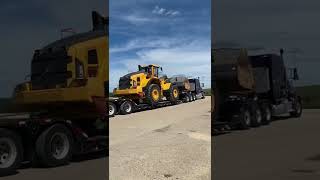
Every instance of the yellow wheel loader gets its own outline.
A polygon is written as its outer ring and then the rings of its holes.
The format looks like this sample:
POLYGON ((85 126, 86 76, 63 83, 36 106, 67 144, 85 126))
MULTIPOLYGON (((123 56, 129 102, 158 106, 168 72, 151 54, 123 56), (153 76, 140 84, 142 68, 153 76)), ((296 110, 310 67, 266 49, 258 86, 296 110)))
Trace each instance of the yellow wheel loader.
POLYGON ((88 116, 95 117, 98 115, 97 110, 104 110, 106 102, 105 97, 108 90, 107 88, 109 75, 108 71, 109 65, 108 56, 108 40, 107 19, 102 17, 97 13, 93 11, 93 30, 83 33, 75 34, 56 41, 48 45, 41 49, 35 51, 32 59, 30 81, 20 84, 15 88, 14 97, 14 102, 24 110, 31 111, 49 110, 62 115, 75 117, 75 113, 82 117, 88 116))
POLYGON ((93 30, 85 33, 74 34, 56 41, 41 49, 35 51, 31 65, 31 77, 30 81, 18 85, 15 89, 13 99, 19 113, 0 115, 0 143, 6 148, 0 154, 7 157, 0 167, 0 175, 6 174, 14 172, 22 162, 30 162, 35 159, 42 165, 52 167, 69 163, 72 155, 104 150, 108 147, 108 123, 105 122, 106 118, 100 118, 101 113, 106 112, 106 94, 108 90, 108 19, 99 15, 99 14, 93 11, 93 30))
POLYGON ((177 86, 169 81, 169 79, 165 76, 159 77, 160 72, 162 71, 162 67, 153 64, 151 65, 141 66, 140 64, 138 67, 138 71, 133 73, 128 74, 120 78, 119 83, 119 87, 114 90, 114 95, 120 97, 124 97, 132 99, 134 101, 142 103, 146 103, 152 106, 155 106, 165 98, 172 103, 176 103, 179 98, 179 90, 177 86))

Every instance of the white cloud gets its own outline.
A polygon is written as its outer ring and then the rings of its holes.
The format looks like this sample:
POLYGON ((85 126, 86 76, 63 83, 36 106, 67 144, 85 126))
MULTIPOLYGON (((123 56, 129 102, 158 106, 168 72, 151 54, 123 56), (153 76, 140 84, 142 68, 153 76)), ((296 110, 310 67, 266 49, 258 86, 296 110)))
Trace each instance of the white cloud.
POLYGON ((128 22, 132 24, 136 24, 135 25, 144 23, 155 22, 155 19, 147 18, 148 17, 143 17, 138 15, 130 14, 131 15, 124 16, 120 16, 120 19, 128 22))
POLYGON ((155 6, 152 12, 154 14, 160 15, 171 16, 176 16, 180 14, 180 12, 175 10, 170 10, 157 6, 155 6))

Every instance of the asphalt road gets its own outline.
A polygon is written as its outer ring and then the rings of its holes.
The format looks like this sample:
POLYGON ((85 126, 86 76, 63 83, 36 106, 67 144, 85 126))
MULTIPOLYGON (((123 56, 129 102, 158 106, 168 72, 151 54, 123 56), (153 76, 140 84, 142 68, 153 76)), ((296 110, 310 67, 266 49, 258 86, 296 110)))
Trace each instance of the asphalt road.
POLYGON ((211 138, 210 129, 211 131, 210 102, 210 98, 194 102, 161 108, 132 114, 123 116, 117 116, 110 119, 110 130, 109 155, 110 161, 109 165, 110 173, 110 180, 145 180, 158 179, 205 180, 211 179, 211 138))
POLYGON ((25 166, 20 169, 14 174, 4 177, 0 177, 1 180, 74 180, 107 180, 107 171, 108 165, 107 158, 100 153, 98 154, 92 154, 80 157, 75 158, 73 162, 66 166, 62 166, 54 168, 39 168, 35 167, 25 166))
POLYGON ((213 179, 216 180, 301 180, 320 180, 320 110, 304 110, 302 117, 297 119, 291 119, 281 118, 269 125, 242 131, 237 131, 213 137, 214 147, 213 179))

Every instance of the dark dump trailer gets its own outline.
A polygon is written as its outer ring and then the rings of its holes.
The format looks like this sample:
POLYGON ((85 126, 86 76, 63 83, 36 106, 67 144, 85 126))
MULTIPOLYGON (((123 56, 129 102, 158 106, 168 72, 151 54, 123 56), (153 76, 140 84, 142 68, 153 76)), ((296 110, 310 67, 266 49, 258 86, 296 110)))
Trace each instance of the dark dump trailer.
POLYGON ((302 110, 301 99, 297 94, 292 84, 292 80, 298 80, 297 69, 293 69, 293 76, 289 80, 283 58, 283 50, 280 51, 280 55, 274 54, 264 54, 253 56, 249 56, 246 49, 215 49, 213 52, 214 68, 213 73, 215 86, 214 90, 215 100, 214 123, 221 124, 226 123, 234 127, 238 127, 242 129, 246 129, 252 127, 257 127, 263 124, 269 124, 274 116, 280 115, 288 113, 293 117, 297 117, 301 116, 302 110))

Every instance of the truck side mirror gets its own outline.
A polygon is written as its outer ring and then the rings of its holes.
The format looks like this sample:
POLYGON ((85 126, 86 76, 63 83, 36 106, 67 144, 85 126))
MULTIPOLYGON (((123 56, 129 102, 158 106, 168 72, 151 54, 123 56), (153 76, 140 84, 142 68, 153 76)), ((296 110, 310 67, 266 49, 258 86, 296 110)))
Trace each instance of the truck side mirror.
POLYGON ((204 83, 201 83, 201 87, 203 88, 204 87, 204 83))

